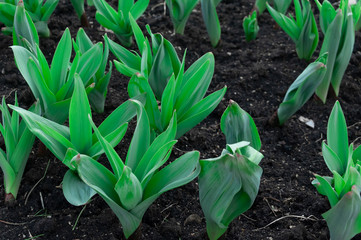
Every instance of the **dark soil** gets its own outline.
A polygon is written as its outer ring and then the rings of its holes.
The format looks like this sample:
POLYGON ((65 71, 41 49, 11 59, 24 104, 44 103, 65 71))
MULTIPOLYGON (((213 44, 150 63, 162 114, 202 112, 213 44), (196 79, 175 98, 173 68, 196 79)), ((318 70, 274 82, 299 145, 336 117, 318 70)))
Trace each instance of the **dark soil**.
MULTIPOLYGON (((327 199, 319 194, 311 184, 314 172, 324 176, 330 174, 321 155, 321 143, 326 137, 326 129, 328 117, 335 102, 335 98, 328 99, 325 105, 312 99, 282 127, 272 127, 266 124, 281 102, 289 86, 309 63, 298 59, 293 42, 280 28, 275 27, 275 23, 268 13, 264 13, 259 19, 260 31, 256 40, 247 44, 242 28, 242 20, 253 7, 253 1, 224 0, 219 5, 218 12, 222 28, 222 41, 215 50, 211 47, 198 6, 191 16, 183 36, 173 34, 171 21, 168 13, 164 14, 163 0, 152 0, 145 14, 138 21, 143 30, 148 23, 154 32, 160 32, 175 45, 180 57, 187 48, 187 67, 206 52, 212 51, 216 59, 216 67, 209 93, 228 85, 228 90, 220 105, 209 117, 179 140, 171 160, 187 151, 200 150, 202 159, 219 156, 225 145, 225 139, 219 128, 220 118, 230 99, 234 100, 254 118, 260 134, 263 145, 261 150, 265 157, 260 164, 264 171, 259 192, 253 207, 231 223, 224 239, 277 239, 281 240, 294 239, 329 239, 327 226, 321 215, 330 207, 327 199), (310 128, 298 120, 301 115, 315 121, 315 129, 310 128)), ((102 199, 98 196, 84 208, 71 206, 63 196, 61 188, 62 178, 67 169, 61 162, 53 157, 38 157, 37 152, 38 141, 28 162, 15 206, 11 207, 4 207, 4 187, 0 185, 0 239, 24 239, 28 238, 53 239, 123 239, 122 229, 118 220, 102 199)), ((205 219, 199 204, 197 180, 189 184, 162 195, 149 209, 143 218, 142 231, 142 239, 206 239, 206 228, 205 219)), ((349 138, 352 142, 360 136, 361 102, 360 94, 361 72, 360 64, 361 56, 361 34, 357 31, 354 52, 342 83, 339 97, 349 128, 349 138)), ((7 102, 11 103, 14 98, 14 91, 18 92, 20 104, 27 108, 33 101, 32 95, 14 63, 11 49, 12 41, 11 37, 0 35, 0 94, 6 96, 7 102)), ((69 1, 61 0, 49 23, 52 34, 50 39, 41 39, 41 47, 50 61, 64 29, 69 27, 74 38, 80 23, 69 1)), ((128 98, 126 89, 128 78, 114 70, 111 80, 104 114, 96 114, 98 124, 113 110, 128 98)), ((85 30, 93 41, 102 41, 102 37, 105 32, 94 19, 94 8, 87 8, 91 28, 85 30)), ((116 149, 124 156, 131 136, 129 133, 116 149)), ((361 140, 357 140, 354 145, 359 145, 361 140)), ((114 40, 113 34, 107 33, 114 40)))

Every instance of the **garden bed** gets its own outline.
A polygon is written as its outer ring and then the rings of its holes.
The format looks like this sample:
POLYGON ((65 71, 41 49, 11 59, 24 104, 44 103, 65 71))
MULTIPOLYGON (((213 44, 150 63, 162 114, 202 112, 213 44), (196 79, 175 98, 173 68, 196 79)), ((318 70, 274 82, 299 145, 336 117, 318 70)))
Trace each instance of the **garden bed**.
MULTIPOLYGON (((242 20, 253 8, 253 1, 223 0, 217 9, 222 29, 222 41, 215 50, 211 47, 199 7, 192 13, 183 36, 173 34, 173 28, 169 15, 164 13, 163 0, 152 0, 146 12, 138 21, 142 29, 149 23, 153 32, 159 32, 175 46, 180 56, 187 49, 186 68, 206 52, 213 51, 216 61, 215 73, 209 91, 213 92, 227 85, 227 93, 217 109, 203 122, 179 139, 171 156, 171 160, 188 151, 199 150, 202 159, 219 156, 226 144, 218 122, 230 99, 234 100, 253 117, 260 133, 264 158, 260 164, 263 169, 259 193, 252 208, 233 221, 224 239, 328 239, 328 228, 321 215, 330 208, 326 197, 321 196, 311 184, 313 174, 330 175, 321 155, 321 143, 326 137, 327 120, 336 99, 330 97, 325 105, 313 98, 282 127, 271 127, 266 123, 281 102, 289 86, 309 63, 298 59, 293 42, 275 23, 268 13, 264 13, 259 19, 260 31, 256 40, 247 44, 242 28, 242 20), (310 128, 299 120, 300 116, 312 119, 316 127, 310 128)), ((4 187, 0 184, 0 239, 24 239, 34 237, 42 239, 123 239, 122 229, 118 220, 103 200, 97 195, 85 208, 72 206, 64 198, 61 188, 61 181, 67 169, 62 163, 50 154, 44 157, 38 156, 37 141, 26 168, 15 207, 4 207, 4 187)), ((206 239, 206 223, 199 203, 197 179, 190 184, 163 194, 146 212, 141 226, 143 239, 206 239)), ((349 139, 359 145, 361 141, 357 139, 361 133, 361 70, 360 66, 361 54, 361 33, 356 31, 355 48, 341 86, 339 98, 348 125, 349 139)), ((13 38, 0 34, 0 95, 5 95, 8 103, 14 102, 14 92, 18 93, 20 105, 28 108, 34 100, 26 84, 15 65, 11 48, 13 38)), ((65 28, 69 27, 74 38, 80 24, 69 1, 61 0, 49 23, 52 35, 49 39, 40 39, 41 47, 49 61, 65 28)), ((127 98, 127 78, 114 70, 110 82, 104 113, 94 115, 98 124, 127 98)), ((87 8, 91 27, 85 31, 93 41, 103 41, 102 37, 105 32, 94 19, 95 9, 87 8)), ((131 134, 127 134, 116 149, 124 159, 131 134)), ((108 33, 111 39, 116 39, 112 33, 108 33)), ((317 56, 318 50, 313 57, 313 61, 317 56)))

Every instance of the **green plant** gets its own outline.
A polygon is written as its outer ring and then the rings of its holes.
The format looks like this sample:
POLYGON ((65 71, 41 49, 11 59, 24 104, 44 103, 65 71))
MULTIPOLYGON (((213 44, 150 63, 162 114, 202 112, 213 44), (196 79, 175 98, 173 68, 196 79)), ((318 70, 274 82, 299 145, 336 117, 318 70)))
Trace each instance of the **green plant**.
POLYGON ((147 26, 152 42, 151 48, 149 42, 144 36, 136 22, 131 17, 131 23, 135 37, 141 56, 127 50, 109 39, 107 39, 110 49, 120 61, 113 61, 117 70, 126 75, 131 77, 128 86, 128 92, 130 97, 134 97, 140 94, 146 93, 147 100, 145 106, 149 118, 153 137, 164 131, 168 125, 174 110, 177 110, 177 131, 176 138, 180 137, 200 122, 214 110, 225 94, 226 87, 215 92, 204 98, 211 81, 214 70, 214 57, 212 53, 208 53, 203 56, 194 63, 184 73, 185 63, 185 55, 181 63, 174 48, 170 42, 163 38, 162 34, 153 34, 147 26), (160 110, 159 108, 157 100, 160 101, 160 110))
MULTIPOLYGON (((106 97, 108 85, 111 77, 112 69, 112 63, 113 62, 109 61, 109 66, 108 73, 105 73, 107 63, 109 54, 109 47, 107 41, 105 41, 104 46, 104 50, 102 56, 101 63, 93 76, 89 82, 94 83, 93 89, 88 93, 88 97, 93 110, 101 114, 104 110, 105 99, 106 97)), ((81 55, 86 55, 88 51, 90 51, 94 45, 85 32, 81 27, 77 34, 76 38, 76 42, 73 42, 74 50, 81 55)))
POLYGON ((247 16, 243 19, 243 29, 245 33, 247 43, 248 42, 250 42, 250 41, 255 39, 257 36, 259 29, 258 23, 257 20, 257 13, 258 12, 254 11, 253 12, 251 15, 247 16))
MULTIPOLYGON (((84 27, 89 27, 89 24, 86 13, 84 9, 85 0, 70 0, 71 4, 72 4, 77 15, 81 22, 81 25, 84 27)), ((92 0, 87 0, 87 4, 90 6, 93 6, 94 4, 92 0)))
MULTIPOLYGON (((328 0, 324 0, 321 4, 318 0, 314 0, 319 10, 320 14, 319 20, 321 29, 324 35, 325 33, 326 35, 327 28, 334 19, 337 13, 337 11, 333 6, 328 0)), ((359 30, 361 26, 360 16, 361 12, 361 3, 359 0, 354 4, 350 5, 348 0, 341 0, 339 5, 339 9, 344 12, 349 11, 347 12, 352 13, 353 22, 355 31, 359 30)))
POLYGON ((316 92, 317 95, 325 104, 330 85, 336 96, 338 96, 341 83, 344 73, 345 72, 351 57, 354 45, 355 37, 353 22, 353 19, 350 8, 341 4, 341 8, 337 10, 335 16, 333 12, 334 10, 332 6, 325 0, 320 11, 320 21, 321 29, 326 32, 321 49, 320 54, 328 52, 327 70, 323 79, 316 92))
POLYGON ((169 10, 170 14, 174 27, 175 33, 183 34, 185 26, 190 15, 192 11, 198 3, 200 1, 201 3, 202 14, 203 18, 212 46, 215 47, 217 46, 220 40, 221 34, 221 29, 216 9, 217 5, 221 2, 221 0, 166 0, 166 3, 169 10))
POLYGON ((132 43, 132 39, 133 33, 130 24, 129 16, 131 15, 135 20, 139 18, 144 12, 148 6, 150 0, 137 0, 134 4, 134 0, 118 0, 118 11, 114 10, 105 0, 93 0, 95 6, 97 10, 96 15, 96 20, 104 27, 113 31, 123 46, 130 47, 132 43))
MULTIPOLYGON (((42 36, 46 37, 50 37, 50 31, 48 27, 47 23, 51 15, 55 9, 59 1, 60 0, 48 0, 44 2, 43 0, 25 0, 24 2, 25 8, 34 23, 38 33, 42 36)), ((0 0, 0 22, 4 23, 6 27, 1 30, 5 34, 10 34, 13 32, 12 28, 13 28, 15 12, 16 12, 16 7, 18 4, 22 5, 24 0, 0 0)))
MULTIPOLYGON (((71 38, 69 29, 66 29, 58 45, 53 57, 51 67, 48 64, 44 55, 36 44, 36 55, 25 48, 18 46, 12 46, 16 63, 20 72, 29 86, 36 99, 39 99, 40 104, 42 111, 42 116, 59 123, 63 123, 68 116, 70 100, 73 92, 74 84, 74 76, 77 72, 87 89, 89 95, 94 89, 98 92, 103 93, 105 80, 101 81, 94 76, 98 72, 100 77, 102 74, 102 62, 106 57, 103 58, 102 49, 102 43, 98 43, 82 54, 80 51, 77 51, 72 63, 70 61, 72 49, 71 38)), ((100 109, 96 105, 95 109, 100 109)))
POLYGON ((227 142, 226 148, 219 157, 210 159, 200 160, 201 170, 199 177, 199 195, 201 206, 206 218, 208 236, 211 240, 219 238, 227 229, 229 224, 237 217, 251 207, 257 195, 259 188, 260 180, 262 173, 262 168, 258 165, 264 156, 259 152, 261 144, 257 130, 251 117, 239 107, 233 100, 222 116, 221 125, 222 130, 226 136, 227 142), (230 144, 235 141, 240 142, 230 144), (235 130, 233 133, 231 129, 235 130))
MULTIPOLYGON (((17 197, 18 192, 25 167, 31 150, 35 139, 35 137, 28 129, 23 121, 20 122, 19 115, 16 111, 11 115, 5 102, 5 98, 3 96, 0 108, 2 115, 2 124, 0 124, 0 131, 5 143, 6 152, 2 149, 0 149, 0 166, 3 172, 5 193, 5 204, 12 205, 17 197)), ((30 110, 36 113, 40 110, 37 105, 31 107, 30 110)), ((15 106, 18 106, 17 96, 15 94, 15 106)))
POLYGON ((346 121, 338 100, 334 106, 330 115, 327 128, 327 144, 323 141, 322 148, 323 157, 328 168, 333 173, 333 177, 323 177, 316 174, 316 178, 312 183, 320 194, 327 196, 332 208, 322 215, 326 220, 330 233, 331 240, 342 239, 348 240, 357 234, 361 232, 361 200, 360 196, 361 188, 361 147, 359 146, 354 150, 353 144, 348 145, 348 138, 346 121))
POLYGON ((184 32, 185 26, 190 15, 192 11, 199 2, 199 0, 166 0, 167 7, 168 7, 173 24, 175 33, 183 34, 184 32))
POLYGON ((36 45, 40 46, 39 45, 39 37, 34 24, 30 16, 26 11, 24 5, 22 1, 20 1, 17 6, 15 12, 14 16, 13 31, 12 36, 13 34, 13 44, 16 45, 22 46, 33 52, 36 56, 36 45))
POLYGON ((221 29, 220 24, 217 13, 216 8, 221 1, 222 0, 201 0, 201 6, 203 19, 206 26, 207 31, 210 38, 211 43, 213 47, 217 46, 220 40, 221 36, 221 29))
POLYGON ((267 8, 270 14, 277 23, 291 38, 295 42, 296 46, 296 50, 297 54, 300 59, 310 60, 318 44, 319 38, 317 26, 311 7, 309 0, 301 0, 301 5, 299 0, 294 0, 296 20, 291 15, 288 17, 283 14, 278 12, 274 9, 267 3, 267 8))
POLYGON ((307 102, 314 93, 321 82, 326 73, 327 69, 326 64, 327 64, 328 54, 326 53, 319 58, 314 62, 308 65, 306 69, 302 72, 292 84, 287 91, 283 100, 274 116, 270 120, 271 125, 282 125, 307 102))
POLYGON ((71 163, 75 168, 83 182, 92 188, 102 197, 117 216, 122 225, 126 239, 137 229, 145 212, 148 208, 162 193, 188 183, 198 176, 200 171, 199 162, 199 152, 194 151, 185 154, 160 170, 159 169, 168 159, 175 142, 176 127, 175 114, 168 128, 152 142, 150 134, 149 121, 144 107, 137 103, 137 125, 124 163, 109 143, 104 139, 99 131, 89 118, 94 131, 106 154, 111 166, 111 171, 107 168, 88 156, 82 155, 78 155, 73 158, 71 163))
MULTIPOLYGON (((10 105, 10 108, 19 113, 32 133, 43 142, 43 143, 50 151, 70 169, 64 177, 63 184, 63 188, 64 194, 67 200, 74 205, 83 205, 96 193, 80 180, 75 170, 70 161, 77 154, 85 154, 95 159, 99 157, 104 151, 95 134, 92 134, 92 128, 87 116, 91 114, 89 102, 86 94, 86 90, 78 74, 75 74, 74 87, 73 95, 71 99, 69 111, 69 127, 64 126, 18 107, 10 105)), ((99 131, 112 146, 116 146, 125 134, 127 127, 127 122, 135 116, 136 112, 136 105, 141 105, 137 100, 135 105, 133 100, 129 100, 121 105, 105 119, 99 127, 99 131)))

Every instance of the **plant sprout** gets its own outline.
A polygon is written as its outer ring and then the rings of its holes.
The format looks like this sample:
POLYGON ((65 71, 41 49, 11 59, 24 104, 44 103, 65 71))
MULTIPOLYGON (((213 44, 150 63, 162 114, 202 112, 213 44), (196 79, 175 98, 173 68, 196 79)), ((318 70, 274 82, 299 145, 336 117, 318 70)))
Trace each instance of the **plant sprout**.
POLYGON ((294 0, 296 20, 292 16, 288 17, 274 9, 267 3, 267 8, 270 14, 277 23, 291 38, 295 42, 296 46, 296 51, 299 58, 309 61, 317 47, 319 39, 318 31, 317 26, 311 7, 309 0, 301 0, 301 5, 299 0, 294 0))
POLYGON ((226 136, 227 142, 226 148, 219 157, 210 159, 200 160, 201 170, 199 177, 199 195, 201 206, 206 218, 208 236, 211 240, 217 239, 223 235, 232 221, 241 214, 249 209, 252 205, 257 195, 259 189, 260 179, 263 171, 259 164, 263 157, 259 151, 261 147, 261 142, 257 130, 251 117, 234 102, 232 101, 222 116, 221 123, 222 130, 226 136))
POLYGON ((132 43, 132 38, 133 34, 129 18, 130 14, 135 21, 142 15, 148 6, 150 0, 137 0, 134 4, 134 0, 118 0, 118 11, 114 10, 105 0, 93 0, 95 6, 97 10, 96 15, 96 20, 104 27, 113 31, 123 46, 130 47, 132 43))
POLYGON ((199 2, 199 0, 166 0, 167 7, 168 7, 173 24, 175 33, 183 34, 184 32, 185 27, 189 17, 192 11, 196 6, 199 2))
POLYGON ((338 9, 334 15, 333 11, 335 11, 332 6, 325 0, 320 11, 320 23, 322 31, 326 31, 320 53, 321 54, 328 52, 327 70, 316 92, 317 95, 324 104, 326 102, 327 96, 331 85, 336 96, 338 96, 341 83, 344 74, 351 58, 354 45, 355 37, 353 22, 351 11, 347 5, 341 5, 342 8, 338 9), (326 13, 324 12, 332 8, 333 9, 326 13))
POLYGON ((292 84, 287 91, 285 96, 276 113, 270 120, 270 125, 282 125, 307 102, 310 98, 316 91, 326 73, 327 69, 326 65, 328 60, 328 56, 326 52, 318 59, 314 62, 308 65, 306 69, 302 72, 292 84))
POLYGON ((207 29, 208 35, 209 35, 212 46, 215 47, 217 46, 220 40, 221 36, 221 29, 220 24, 217 13, 216 8, 221 1, 222 0, 201 0, 201 6, 203 19, 207 29))
POLYGON ((22 1, 19 1, 15 11, 13 29, 13 41, 14 45, 17 45, 22 46, 33 52, 36 56, 36 45, 40 46, 39 45, 39 37, 34 24, 30 16, 26 11, 24 5, 22 1))
POLYGON ((243 29, 245 33, 247 43, 255 39, 257 36, 259 29, 258 23, 257 20, 257 13, 258 12, 254 11, 253 12, 251 15, 247 16, 243 19, 243 29))
POLYGON ((220 40, 221 36, 221 29, 220 24, 217 13, 216 8, 221 1, 221 0, 166 0, 166 3, 169 10, 170 14, 174 27, 175 33, 183 34, 185 26, 190 15, 193 9, 195 8, 199 1, 201 2, 202 15, 212 46, 215 47, 217 46, 220 40))
MULTIPOLYGON (((6 152, 0 148, 0 167, 2 170, 4 178, 5 198, 5 204, 12 205, 17 197, 21 181, 28 158, 34 143, 35 137, 26 126, 24 121, 20 121, 18 112, 10 113, 6 104, 4 96, 0 108, 2 115, 2 124, 0 124, 0 131, 5 143, 6 152)), ((34 114, 38 113, 40 109, 37 105, 30 107, 29 111, 35 112, 34 114)), ((15 94, 15 106, 18 106, 17 96, 15 94)))
POLYGON ((357 234, 361 232, 361 226, 360 222, 361 216, 361 200, 360 196, 361 188, 361 147, 359 146, 354 150, 353 144, 348 145, 348 138, 346 121, 338 100, 334 106, 330 115, 327 128, 327 144, 323 141, 322 148, 323 157, 328 168, 333 173, 333 177, 323 177, 319 175, 315 175, 316 179, 312 183, 320 194, 327 196, 332 208, 322 215, 326 221, 330 232, 330 236, 331 240, 343 239, 348 240, 352 238, 357 234))
POLYGON ((4 23, 6 27, 1 30, 5 34, 10 34, 14 31, 12 30, 14 23, 14 18, 16 10, 16 7, 19 3, 20 5, 24 4, 27 12, 31 18, 34 23, 37 30, 40 36, 46 37, 50 37, 50 31, 48 27, 47 23, 51 15, 55 9, 59 1, 59 0, 45 0, 45 4, 43 0, 23 0, 7 0, 0 0, 0 22, 4 23))
MULTIPOLYGON (((77 15, 81 22, 81 25, 84 27, 89 27, 89 24, 86 13, 84 9, 85 0, 70 0, 71 4, 72 4, 77 15)), ((87 4, 90 6, 92 6, 94 5, 93 0, 87 0, 87 4)))

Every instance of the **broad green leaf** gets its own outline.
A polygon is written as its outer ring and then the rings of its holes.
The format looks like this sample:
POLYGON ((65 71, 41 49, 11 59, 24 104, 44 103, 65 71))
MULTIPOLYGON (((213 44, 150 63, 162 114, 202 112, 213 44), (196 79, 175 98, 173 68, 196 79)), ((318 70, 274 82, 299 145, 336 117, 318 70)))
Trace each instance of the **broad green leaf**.
POLYGON ((258 192, 262 170, 258 165, 250 161, 244 156, 237 152, 233 155, 227 153, 217 158, 202 160, 200 162, 202 169, 199 178, 199 194, 201 206, 206 218, 208 236, 212 239, 218 239, 226 230, 231 221, 238 216, 251 207, 258 192))
POLYGON ((130 168, 126 166, 124 166, 123 171, 114 188, 118 195, 121 202, 125 209, 130 210, 132 209, 141 202, 143 194, 143 190, 141 185, 139 181, 130 168))
POLYGON ((310 64, 297 78, 288 89, 283 101, 280 105, 277 111, 277 114, 280 125, 283 125, 285 121, 291 117, 295 113, 308 101, 315 92, 317 88, 320 84, 327 71, 325 64, 321 62, 315 62, 310 64))
POLYGON ((92 144, 92 128, 88 120, 88 115, 90 115, 91 111, 89 103, 82 81, 79 76, 80 75, 75 74, 74 91, 70 105, 69 114, 69 120, 70 138, 75 147, 75 149, 81 153, 85 153, 91 148, 92 144))
POLYGON ((261 141, 258 133, 257 128, 251 116, 245 111, 241 107, 240 109, 239 105, 235 102, 231 100, 230 101, 229 105, 223 114, 221 118, 220 126, 223 133, 226 137, 227 144, 236 143, 242 141, 246 141, 250 142, 252 147, 259 151, 261 148, 261 141))
POLYGON ((148 0, 137 0, 131 8, 130 11, 131 15, 133 16, 135 20, 137 19, 144 13, 148 6, 150 1, 148 0))
POLYGON ((118 44, 113 41, 106 36, 105 37, 104 36, 106 42, 107 41, 109 45, 109 47, 111 51, 117 58, 120 61, 130 68, 138 70, 139 73, 140 71, 141 61, 141 57, 138 56, 129 51, 125 48, 118 44))
POLYGON ((162 169, 152 177, 144 191, 144 199, 151 198, 155 196, 158 197, 163 193, 167 191, 178 187, 188 183, 198 176, 200 171, 199 158, 200 154, 196 151, 192 151, 185 154, 168 165, 162 169))
POLYGON ((360 212, 361 208, 361 203, 360 192, 359 187, 354 186, 351 191, 344 195, 344 197, 333 207, 323 215, 327 223, 328 227, 330 231, 330 236, 332 240, 341 239, 348 240, 352 238, 357 234, 361 232, 361 216, 360 212))
POLYGON ((342 164, 342 169, 341 167, 342 172, 337 172, 342 176, 347 166, 348 160, 348 138, 346 121, 340 105, 338 101, 337 101, 334 106, 330 115, 327 128, 327 141, 328 145, 335 153, 340 159, 342 164))
POLYGON ((71 37, 69 29, 67 28, 64 32, 59 42, 55 52, 53 58, 51 65, 51 81, 47 84, 49 84, 49 89, 55 94, 65 82, 65 80, 67 73, 68 65, 70 61, 71 53, 72 49, 71 42, 71 37))
POLYGON ((79 75, 85 87, 86 85, 86 88, 89 84, 90 79, 94 76, 98 69, 101 63, 102 55, 102 43, 98 43, 92 47, 87 51, 80 57, 78 67, 76 71, 79 75))
POLYGON ((69 129, 66 127, 44 118, 38 115, 18 107, 11 105, 8 106, 19 113, 24 121, 26 122, 27 126, 32 133, 41 140, 48 149, 59 159, 64 159, 65 155, 67 149, 54 138, 46 134, 41 130, 39 129, 39 125, 46 126, 56 132, 68 139, 70 139, 69 129))
POLYGON ((322 151, 323 157, 327 166, 331 172, 335 170, 338 174, 342 175, 345 173, 347 165, 345 165, 345 164, 333 150, 324 142, 322 144, 322 151))
POLYGON ((217 107, 219 103, 222 99, 228 87, 224 87, 224 88, 217 91, 211 94, 196 104, 192 107, 183 115, 182 119, 177 119, 178 123, 176 139, 177 139, 187 132, 199 123, 205 118, 217 107))
MULTIPOLYGON (((77 173, 71 170, 68 170, 64 176, 62 184, 62 187, 64 196, 69 203, 75 206, 80 206, 85 204, 89 202, 89 201, 96 193, 95 191, 80 179, 77 173)), ((75 158, 77 157, 76 155, 75 158)))
POLYGON ((135 100, 131 100, 135 106, 137 110, 137 125, 132 138, 128 151, 125 164, 132 169, 136 169, 136 168, 144 154, 147 150, 150 144, 150 135, 149 120, 146 112, 144 108, 140 102, 135 100))
MULTIPOLYGON (((101 135, 106 136, 112 132, 120 126, 125 123, 132 119, 136 114, 137 112, 137 108, 135 104, 134 105, 133 100, 137 100, 141 102, 144 102, 144 98, 145 99, 143 95, 136 97, 126 101, 118 107, 102 122, 98 128, 101 135)), ((96 137, 94 133, 93 136, 93 142, 95 142, 96 137)))

